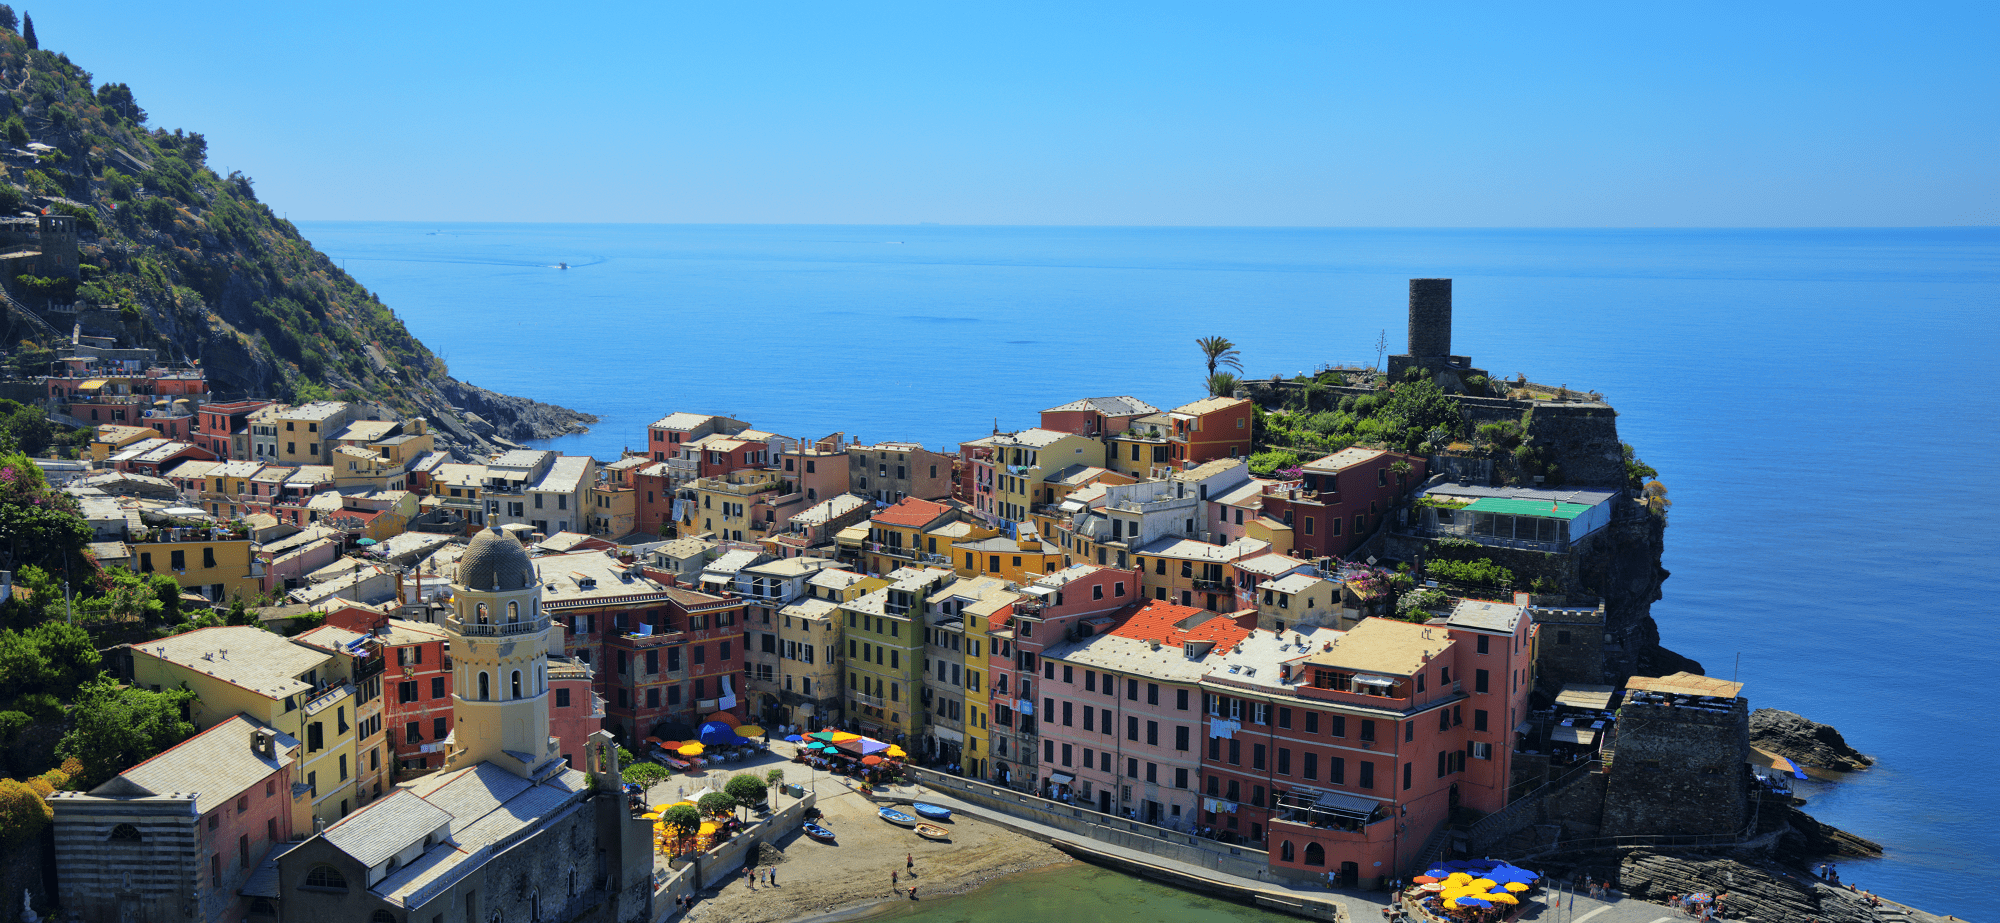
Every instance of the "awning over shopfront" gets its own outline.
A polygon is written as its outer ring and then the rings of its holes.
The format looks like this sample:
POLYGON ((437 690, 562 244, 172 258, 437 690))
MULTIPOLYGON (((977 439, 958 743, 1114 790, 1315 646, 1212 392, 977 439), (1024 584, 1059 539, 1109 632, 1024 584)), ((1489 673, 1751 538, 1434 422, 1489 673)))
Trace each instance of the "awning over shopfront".
POLYGON ((1068 785, 1075 781, 1074 777, 1068 774, 1062 773, 1051 773, 1050 780, 1053 784, 1068 785))
POLYGON ((1610 700, 1617 690, 1613 686, 1571 683, 1565 685, 1555 700, 1556 706, 1588 710, 1600 711, 1609 710, 1610 700))
POLYGON ((961 732, 949 728, 934 726, 928 730, 938 739, 955 743, 963 743, 964 737, 961 732))

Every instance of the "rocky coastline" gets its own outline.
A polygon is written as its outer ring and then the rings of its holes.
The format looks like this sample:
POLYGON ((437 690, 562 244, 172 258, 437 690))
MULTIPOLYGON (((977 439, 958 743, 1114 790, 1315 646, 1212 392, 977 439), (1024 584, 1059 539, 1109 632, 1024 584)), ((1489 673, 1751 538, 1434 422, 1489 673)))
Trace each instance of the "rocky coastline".
POLYGON ((1873 765, 1876 760, 1852 747, 1834 727, 1807 719, 1795 713, 1771 708, 1760 708, 1752 712, 1749 720, 1750 742, 1757 749, 1789 759, 1811 769, 1842 773, 1863 770, 1873 765))

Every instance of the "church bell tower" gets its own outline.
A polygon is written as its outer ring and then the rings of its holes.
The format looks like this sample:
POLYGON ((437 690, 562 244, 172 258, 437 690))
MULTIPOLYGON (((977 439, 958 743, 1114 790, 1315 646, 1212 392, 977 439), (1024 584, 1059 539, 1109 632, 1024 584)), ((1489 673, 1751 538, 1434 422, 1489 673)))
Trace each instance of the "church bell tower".
POLYGON ((541 588, 531 560, 520 543, 496 528, 487 528, 474 537, 460 561, 452 587, 454 613, 447 621, 453 666, 453 705, 455 721, 451 752, 443 767, 449 771, 491 761, 527 778, 539 778, 562 761, 557 740, 551 737, 547 662, 551 632, 550 620, 541 609, 541 588))

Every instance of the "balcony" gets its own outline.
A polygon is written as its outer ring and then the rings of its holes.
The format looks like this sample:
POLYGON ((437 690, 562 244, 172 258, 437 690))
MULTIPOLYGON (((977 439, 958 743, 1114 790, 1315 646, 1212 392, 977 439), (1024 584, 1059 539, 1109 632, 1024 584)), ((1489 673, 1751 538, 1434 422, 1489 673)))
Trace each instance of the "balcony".
POLYGON ((509 623, 463 623, 453 619, 446 619, 446 629, 468 637, 499 637, 529 634, 547 630, 551 621, 546 615, 525 621, 509 623))
POLYGON ((1197 591, 1217 593, 1235 593, 1235 587, 1227 581, 1222 581, 1197 579, 1192 582, 1193 589, 1197 591))
POLYGON ((888 703, 880 697, 852 691, 847 692, 848 698, 859 704, 879 708, 886 708, 888 703))
POLYGON ((354 694, 354 688, 350 685, 343 683, 328 688, 316 695, 305 704, 304 709, 307 715, 312 715, 354 694))

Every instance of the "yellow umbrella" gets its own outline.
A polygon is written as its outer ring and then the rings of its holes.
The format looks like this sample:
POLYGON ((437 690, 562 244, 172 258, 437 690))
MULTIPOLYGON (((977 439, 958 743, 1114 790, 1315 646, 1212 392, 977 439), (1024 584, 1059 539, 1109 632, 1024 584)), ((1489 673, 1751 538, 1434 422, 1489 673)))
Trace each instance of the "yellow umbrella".
POLYGON ((671 805, 665 804, 661 804, 652 806, 651 811, 661 813, 665 812, 671 805))
POLYGON ((838 743, 862 739, 861 735, 845 732, 834 732, 831 737, 831 742, 838 743))
POLYGON ((1513 904, 1518 904, 1518 898, 1511 894, 1504 892, 1495 892, 1482 895, 1483 899, 1496 903, 1513 904))
POLYGON ((1521 882, 1510 882, 1505 884, 1505 890, 1509 892, 1524 892, 1530 889, 1531 885, 1521 882))
POLYGON ((1486 891, 1499 887, 1498 883, 1492 879, 1480 878, 1472 881, 1470 884, 1481 891, 1486 891))
POLYGON ((1451 885, 1457 885, 1469 883, 1472 879, 1470 875, 1461 871, 1454 871, 1445 880, 1446 884, 1451 885))
POLYGON ((765 728, 755 725, 745 725, 735 729, 735 733, 739 736, 747 738, 761 736, 765 734, 765 728))
POLYGON ((642 819, 654 820, 658 821, 661 817, 661 813, 657 811, 640 815, 642 819))
POLYGON ((1444 898, 1444 906, 1448 909, 1456 910, 1461 909, 1455 898, 1451 897, 1444 898))
POLYGON ((703 745, 697 742, 691 742, 683 745, 676 751, 683 756, 697 756, 703 753, 704 749, 703 745))
POLYGON ((903 750, 900 746, 895 745, 891 745, 885 753, 887 757, 896 758, 902 758, 907 757, 907 752, 903 750))
POLYGON ((696 802, 689 800, 682 800, 675 803, 671 807, 677 807, 684 806, 695 807, 697 806, 696 802))
POLYGON ((716 832, 719 828, 719 824, 712 822, 704 822, 701 826, 699 832, 702 835, 708 835, 716 832))

